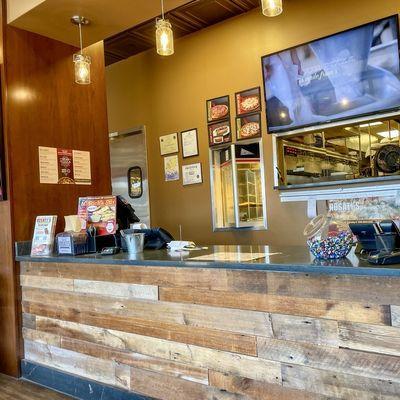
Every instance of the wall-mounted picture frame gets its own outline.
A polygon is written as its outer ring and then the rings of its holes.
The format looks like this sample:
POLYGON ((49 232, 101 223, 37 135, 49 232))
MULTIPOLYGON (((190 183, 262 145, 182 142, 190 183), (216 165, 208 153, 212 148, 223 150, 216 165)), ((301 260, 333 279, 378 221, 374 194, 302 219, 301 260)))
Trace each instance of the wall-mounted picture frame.
POLYGON ((246 115, 252 113, 261 112, 262 108, 261 97, 261 91, 260 87, 256 87, 235 93, 235 97, 236 115, 241 116, 246 115))
POLYGON ((207 115, 207 122, 210 123, 227 119, 230 117, 230 100, 229 95, 225 95, 217 98, 210 99, 206 101, 207 115))
POLYGON ((222 144, 229 143, 232 141, 232 134, 230 120, 223 121, 208 125, 208 131, 209 145, 210 147, 222 144))
POLYGON ((187 158, 197 156, 199 155, 198 136, 197 128, 192 128, 194 129, 186 130, 181 132, 182 154, 183 158, 187 158))
POLYGON ((182 166, 182 181, 184 186, 203 183, 202 172, 202 167, 200 162, 196 163, 182 166))
POLYGON ((239 142, 239 140, 244 140, 253 138, 257 137, 261 137, 261 113, 252 114, 236 118, 236 138, 239 142))
POLYGON ((173 134, 164 135, 159 137, 160 147, 160 152, 162 156, 165 155, 177 153, 179 152, 178 137, 178 133, 171 133, 173 134))
POLYGON ((164 157, 164 178, 166 182, 171 181, 175 181, 179 180, 179 164, 178 155, 174 155, 170 156, 164 157))

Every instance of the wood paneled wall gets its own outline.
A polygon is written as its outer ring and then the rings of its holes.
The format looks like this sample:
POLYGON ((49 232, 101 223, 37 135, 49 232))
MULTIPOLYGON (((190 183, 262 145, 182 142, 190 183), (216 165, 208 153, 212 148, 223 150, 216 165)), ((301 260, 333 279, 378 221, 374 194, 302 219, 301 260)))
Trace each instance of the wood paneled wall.
POLYGON ((273 400, 398 399, 400 394, 400 278, 351 276, 333 276, 238 270, 83 264, 23 263, 21 277, 24 324, 25 356, 27 360, 152 397, 165 400, 236 399, 273 400))
POLYGON ((0 337, 0 372, 16 376, 19 372, 20 335, 19 330, 20 298, 18 290, 19 270, 13 259, 13 242, 31 239, 35 216, 42 214, 55 214, 59 216, 58 230, 63 228, 63 216, 76 213, 78 196, 87 195, 103 195, 111 192, 103 45, 99 43, 87 49, 92 58, 92 85, 80 86, 74 83, 72 56, 76 48, 26 31, 7 26, 3 18, 0 48, 4 135, 7 176, 8 202, 0 203, 0 337), (92 186, 61 185, 45 185, 39 183, 38 146, 59 147, 91 151, 92 186))

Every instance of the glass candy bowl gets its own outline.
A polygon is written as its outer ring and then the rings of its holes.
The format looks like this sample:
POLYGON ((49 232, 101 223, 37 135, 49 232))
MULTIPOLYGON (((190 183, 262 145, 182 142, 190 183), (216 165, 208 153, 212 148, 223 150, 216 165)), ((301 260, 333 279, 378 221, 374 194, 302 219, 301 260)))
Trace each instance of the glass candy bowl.
POLYGON ((343 258, 347 256, 349 253, 353 244, 353 236, 351 232, 347 227, 342 227, 343 223, 334 221, 328 215, 319 215, 312 220, 306 227, 304 230, 304 235, 307 239, 307 244, 311 253, 318 259, 326 260, 343 258))

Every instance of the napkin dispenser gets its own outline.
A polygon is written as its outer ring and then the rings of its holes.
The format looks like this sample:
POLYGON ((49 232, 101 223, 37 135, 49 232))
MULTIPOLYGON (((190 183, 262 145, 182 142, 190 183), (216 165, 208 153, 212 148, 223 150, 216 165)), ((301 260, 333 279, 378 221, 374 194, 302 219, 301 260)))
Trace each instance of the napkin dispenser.
POLYGON ((57 234, 56 239, 56 246, 58 256, 69 255, 73 256, 87 253, 87 236, 86 232, 74 232, 70 231, 68 232, 64 232, 57 234))

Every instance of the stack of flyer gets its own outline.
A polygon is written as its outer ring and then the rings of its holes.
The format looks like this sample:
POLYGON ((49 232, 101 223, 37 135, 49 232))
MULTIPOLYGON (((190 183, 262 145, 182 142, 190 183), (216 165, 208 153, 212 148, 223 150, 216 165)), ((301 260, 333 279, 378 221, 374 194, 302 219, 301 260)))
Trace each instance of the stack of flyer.
POLYGON ((31 256, 48 256, 52 254, 53 250, 54 241, 56 224, 57 220, 57 216, 53 215, 54 216, 37 216, 36 219, 33 239, 32 241, 31 256))

